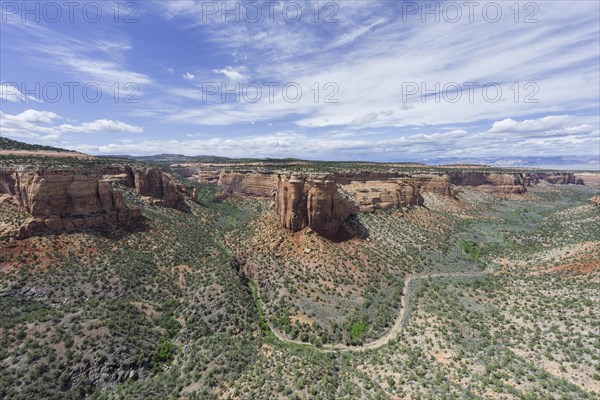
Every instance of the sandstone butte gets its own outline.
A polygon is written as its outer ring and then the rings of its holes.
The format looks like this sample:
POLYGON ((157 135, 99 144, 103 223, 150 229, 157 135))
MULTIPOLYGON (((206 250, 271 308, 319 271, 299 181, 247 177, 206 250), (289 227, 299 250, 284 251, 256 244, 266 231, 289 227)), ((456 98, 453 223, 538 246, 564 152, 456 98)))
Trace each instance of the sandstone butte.
POLYGON ((0 195, 16 201, 30 216, 11 236, 21 239, 44 232, 70 232, 77 229, 93 227, 107 223, 132 223, 142 216, 137 208, 130 208, 124 203, 122 191, 114 188, 117 183, 133 189, 138 195, 152 197, 156 203, 169 207, 178 207, 182 201, 182 197, 189 189, 178 183, 168 174, 157 168, 140 168, 115 166, 95 169, 69 168, 5 169, 0 171, 0 195))
POLYGON ((434 193, 440 196, 454 197, 453 186, 472 186, 499 196, 525 193, 527 187, 537 184, 541 180, 558 184, 584 184, 571 173, 501 173, 470 171, 454 172, 446 172, 441 175, 424 173, 410 174, 387 173, 317 174, 297 174, 251 171, 204 170, 188 165, 180 168, 173 167, 180 175, 204 183, 216 183, 225 194, 233 196, 247 196, 272 199, 275 211, 281 224, 292 231, 298 231, 308 227, 322 236, 332 240, 338 240, 344 238, 343 223, 350 215, 362 212, 423 205, 423 193, 434 193))

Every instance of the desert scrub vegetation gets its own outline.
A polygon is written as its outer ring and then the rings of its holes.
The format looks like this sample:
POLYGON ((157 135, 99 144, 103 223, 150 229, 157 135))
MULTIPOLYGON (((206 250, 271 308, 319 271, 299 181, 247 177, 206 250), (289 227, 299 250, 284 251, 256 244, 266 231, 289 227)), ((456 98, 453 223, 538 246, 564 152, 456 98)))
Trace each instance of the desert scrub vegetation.
MULTIPOLYGON (((409 318, 400 335, 387 346, 362 353, 314 356, 309 349, 286 349, 274 343, 264 345, 254 367, 240 377, 227 393, 242 398, 295 398, 363 398, 396 397, 429 399, 448 398, 488 398, 555 399, 570 398, 589 399, 598 397, 599 345, 598 295, 600 282, 597 269, 581 274, 574 274, 568 270, 540 274, 534 266, 551 267, 555 264, 554 257, 547 258, 557 248, 561 249, 565 246, 559 241, 537 248, 516 244, 537 232, 553 236, 573 245, 578 245, 592 238, 587 234, 568 236, 574 232, 554 225, 556 220, 568 227, 578 220, 578 232, 593 232, 596 222, 594 211, 586 207, 589 192, 582 188, 565 187, 559 202, 541 199, 529 201, 490 201, 485 195, 477 199, 479 206, 468 221, 459 221, 450 225, 455 230, 451 236, 433 236, 440 244, 439 251, 424 255, 419 250, 429 250, 426 244, 413 249, 421 254, 414 259, 421 261, 418 271, 477 271, 493 265, 496 272, 486 278, 451 278, 419 280, 411 289, 409 318), (329 391, 322 380, 326 372, 313 380, 297 379, 292 366, 297 360, 303 364, 297 371, 320 370, 323 358, 336 357, 338 387, 347 388, 345 392, 329 391), (510 255, 516 260, 533 258, 539 262, 514 266, 498 260, 510 255), (471 258, 477 249, 477 262, 471 258)), ((323 327, 310 311, 310 302, 296 300, 299 296, 321 294, 331 301, 343 295, 342 287, 362 286, 359 274, 344 277, 352 263, 366 258, 374 264, 385 257, 372 244, 379 230, 391 228, 383 224, 369 223, 390 214, 366 215, 362 222, 370 233, 358 258, 349 250, 335 252, 333 268, 342 265, 328 275, 320 263, 301 262, 300 257, 310 258, 313 253, 330 251, 298 233, 295 237, 300 242, 296 251, 286 237, 271 244, 281 258, 298 257, 286 270, 272 254, 253 265, 255 275, 265 288, 275 292, 267 306, 281 304, 282 314, 271 312, 271 324, 287 333, 291 332, 287 326, 299 325, 310 337, 308 325, 323 327), (277 282, 275 272, 270 273, 269 265, 277 265, 277 272, 285 271, 280 290, 271 289, 277 282)), ((370 325, 371 320, 359 312, 361 302, 357 303, 353 319, 336 322, 348 335, 333 336, 334 329, 327 329, 330 340, 344 342, 352 332, 363 332, 363 321, 370 325)), ((348 292, 367 298, 374 293, 366 283, 363 290, 348 292)), ((590 254, 598 260, 598 246, 589 246, 584 254, 590 254)), ((400 239, 396 244, 388 235, 386 247, 405 246, 400 239)), ((580 257, 579 253, 572 250, 562 261, 580 257)), ((391 219, 385 222, 393 227, 395 222, 391 219)), ((381 279, 389 282, 390 274, 381 279)))
POLYGON ((349 223, 349 229, 363 229, 369 235, 334 244, 317 236, 309 231, 293 234, 281 228, 264 201, 244 200, 254 204, 255 211, 246 231, 241 236, 248 238, 235 244, 246 269, 251 273, 260 290, 265 306, 265 313, 271 325, 289 338, 317 345, 334 343, 359 344, 378 338, 391 328, 399 312, 405 277, 412 273, 441 272, 481 271, 481 265, 468 259, 460 251, 460 238, 468 231, 461 219, 446 212, 418 208, 403 210, 380 211, 370 214, 360 214, 349 223), (362 328, 358 331, 351 327, 360 320, 362 328))
MULTIPOLYGON (((536 294, 525 293, 539 282, 533 282, 526 286, 521 282, 514 283, 506 277, 490 276, 475 280, 433 280, 419 289, 414 298, 414 308, 408 324, 393 344, 370 354, 364 354, 363 359, 355 361, 363 370, 370 371, 371 377, 381 383, 391 380, 393 384, 386 387, 387 394, 412 398, 440 398, 440 387, 446 387, 455 398, 475 397, 513 397, 528 399, 595 398, 597 389, 593 382, 594 355, 598 332, 592 332, 598 321, 585 316, 589 310, 583 309, 577 314, 568 313, 572 323, 578 323, 580 328, 588 326, 589 330, 561 337, 574 345, 553 340, 551 322, 544 327, 535 309, 531 310, 531 319, 509 313, 511 309, 505 304, 523 298, 536 299, 536 294), (574 350, 577 342, 581 352, 564 359, 575 361, 577 370, 560 371, 560 367, 543 360, 547 352, 558 360, 563 359, 556 345, 574 350), (521 351, 520 344, 537 344, 545 341, 547 345, 536 354, 521 351), (418 358, 411 358, 410 354, 418 354, 418 358)), ((577 294, 583 299, 592 293, 590 287, 577 294)), ((548 299, 540 299, 538 304, 549 304, 548 299)), ((565 304, 555 304, 557 312, 565 304)), ((572 309, 575 302, 570 301, 572 309)), ((520 311, 526 307, 517 307, 520 311)))
MULTIPOLYGON (((220 198, 213 185, 197 186, 200 204, 189 203, 190 213, 155 206, 124 187, 126 203, 140 208, 147 222, 143 227, 116 228, 112 234, 90 231, 68 235, 33 237, 10 248, 10 261, 0 259, 0 397, 8 399, 167 399, 171 398, 200 399, 232 398, 253 399, 376 399, 393 398, 430 399, 451 398, 592 399, 600 395, 599 283, 597 234, 598 210, 587 206, 592 190, 572 186, 531 188, 532 200, 499 200, 465 189, 461 201, 469 202, 468 212, 420 208, 362 214, 350 222, 350 229, 362 230, 355 240, 332 244, 307 231, 293 234, 280 227, 266 200, 220 198), (406 296, 406 317, 399 335, 383 347, 362 352, 325 352, 321 345, 329 343, 363 344, 387 332, 399 311, 401 296, 406 296), (417 273, 477 273, 494 265, 494 275, 484 277, 414 279, 403 294, 407 276, 417 273), (290 338, 311 344, 294 345, 275 338, 271 328, 290 338), (263 303, 258 302, 249 276, 259 289, 263 303), (476 247, 479 258, 470 257, 476 247), (570 267, 583 262, 579 270, 570 267)), ((323 164, 309 168, 337 168, 341 166, 323 164)))
POLYGON ((107 398, 136 398, 140 396, 161 399, 182 393, 204 393, 201 398, 213 396, 214 390, 228 378, 241 372, 247 362, 251 361, 257 345, 258 320, 250 292, 238 270, 232 267, 230 254, 220 240, 233 225, 244 224, 237 208, 210 208, 191 204, 192 214, 151 205, 128 191, 124 196, 127 203, 141 208, 148 224, 144 229, 126 229, 109 237, 90 231, 69 235, 36 237, 22 241, 23 264, 0 275, 0 306, 3 311, 0 317, 0 397, 8 399, 33 398, 56 399, 107 398), (46 259, 37 260, 26 253, 50 244, 46 259), (226 217, 230 224, 220 223, 226 217))

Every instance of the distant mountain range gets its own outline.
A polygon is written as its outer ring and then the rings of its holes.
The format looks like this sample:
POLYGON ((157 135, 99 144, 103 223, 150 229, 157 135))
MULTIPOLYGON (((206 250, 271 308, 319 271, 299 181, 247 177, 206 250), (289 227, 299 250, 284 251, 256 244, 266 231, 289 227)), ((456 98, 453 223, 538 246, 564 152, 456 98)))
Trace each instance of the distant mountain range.
MULTIPOLYGON (((552 169, 576 170, 599 171, 600 159, 592 160, 575 156, 559 156, 545 157, 524 157, 520 158, 510 157, 486 158, 466 158, 450 157, 434 158, 412 162, 406 162, 411 164, 417 162, 430 165, 469 164, 503 168, 552 169)), ((180 154, 172 154, 164 153, 150 156, 137 156, 117 154, 111 155, 99 155, 95 157, 108 158, 129 159, 144 162, 161 164, 192 163, 211 163, 215 164, 259 162, 263 163, 300 162, 304 161, 330 163, 337 162, 359 164, 371 164, 377 162, 371 161, 353 161, 345 160, 330 161, 304 160, 297 158, 234 158, 210 155, 187 156, 180 154)), ((0 136, 0 150, 37 151, 46 151, 76 153, 76 151, 44 145, 30 144, 6 138, 0 136)), ((393 160, 388 160, 380 163, 387 164, 392 163, 403 164, 404 162, 393 160)))

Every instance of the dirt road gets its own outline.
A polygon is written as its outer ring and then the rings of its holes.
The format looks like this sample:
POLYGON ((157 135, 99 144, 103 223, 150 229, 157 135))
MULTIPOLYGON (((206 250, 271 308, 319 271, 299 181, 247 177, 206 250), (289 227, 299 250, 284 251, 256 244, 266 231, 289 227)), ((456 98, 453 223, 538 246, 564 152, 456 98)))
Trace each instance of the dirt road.
MULTIPOLYGON (((278 331, 269 323, 269 326, 274 335, 280 340, 287 343, 309 347, 319 351, 328 352, 362 351, 372 349, 376 349, 385 345, 391 340, 396 337, 402 328, 406 323, 409 313, 410 297, 412 297, 411 283, 421 279, 438 278, 446 277, 449 278, 473 278, 482 277, 488 275, 490 271, 484 271, 480 272, 472 272, 440 273, 418 274, 412 275, 407 278, 404 285, 400 311, 396 318, 393 326, 385 335, 373 341, 357 346, 351 346, 340 344, 328 344, 318 347, 313 344, 287 338, 278 331)), ((260 300, 260 292, 258 296, 260 300)))

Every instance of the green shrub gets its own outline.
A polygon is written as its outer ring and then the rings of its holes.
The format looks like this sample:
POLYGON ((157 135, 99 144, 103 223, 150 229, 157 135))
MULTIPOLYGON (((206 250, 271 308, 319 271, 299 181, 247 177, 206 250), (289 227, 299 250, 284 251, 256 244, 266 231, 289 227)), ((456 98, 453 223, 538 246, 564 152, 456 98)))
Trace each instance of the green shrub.
POLYGON ((165 363, 171 361, 173 357, 176 350, 176 346, 170 342, 167 338, 164 337, 160 339, 153 356, 153 360, 156 364, 161 363, 165 363))
POLYGON ((366 333, 367 329, 367 325, 361 322, 354 322, 351 324, 350 333, 350 339, 353 343, 361 340, 362 336, 366 333))
POLYGON ((461 243, 460 247, 463 252, 470 258, 475 261, 479 260, 480 256, 479 248, 477 243, 472 241, 466 240, 461 243))

